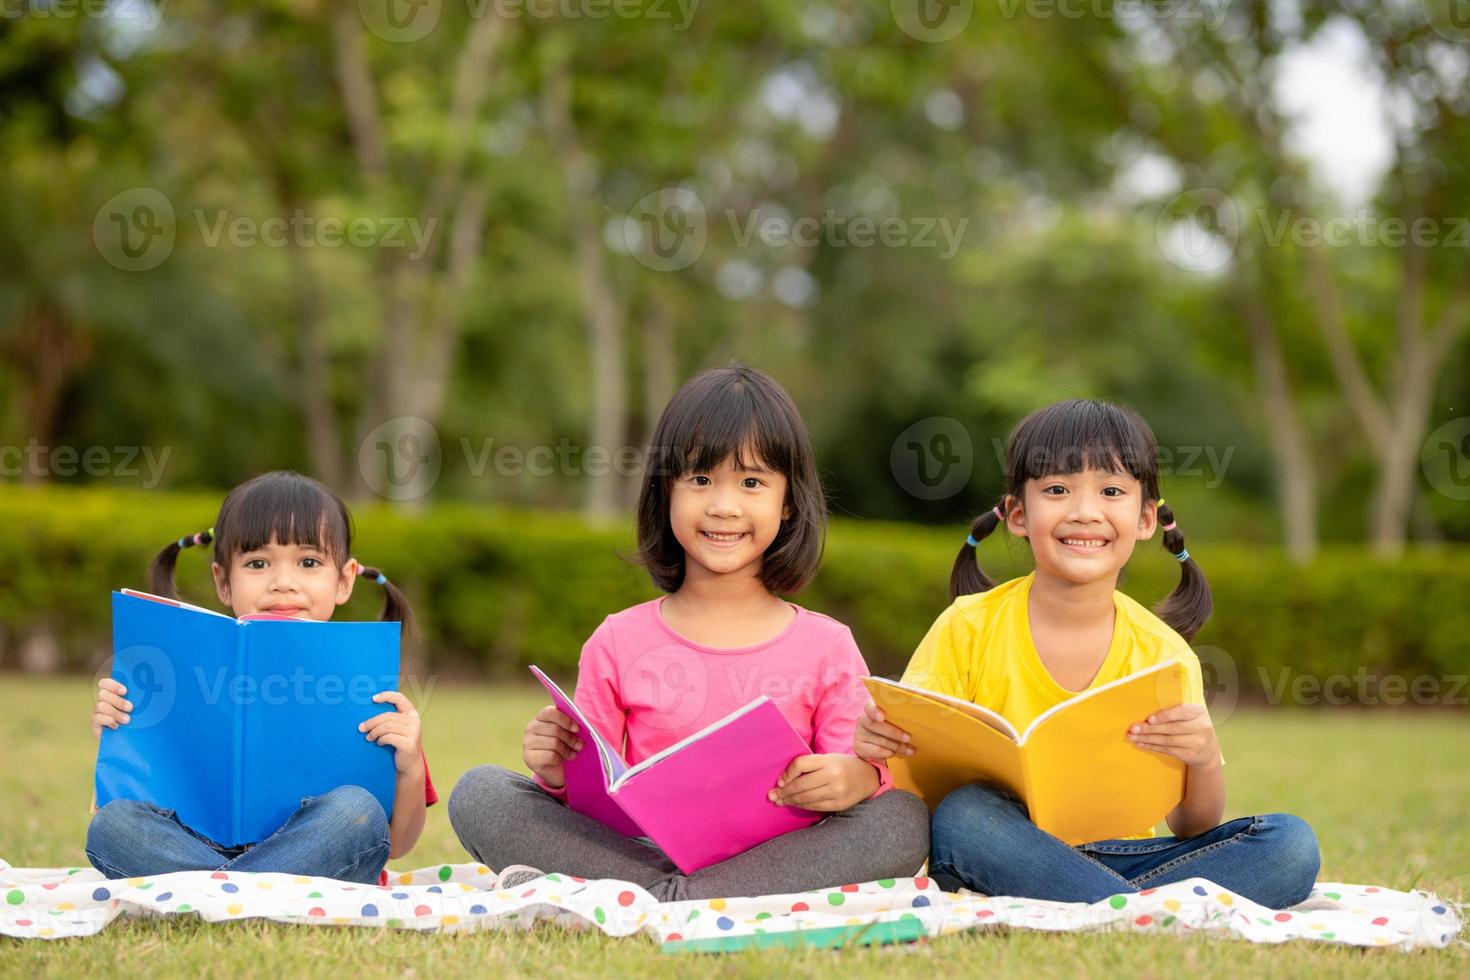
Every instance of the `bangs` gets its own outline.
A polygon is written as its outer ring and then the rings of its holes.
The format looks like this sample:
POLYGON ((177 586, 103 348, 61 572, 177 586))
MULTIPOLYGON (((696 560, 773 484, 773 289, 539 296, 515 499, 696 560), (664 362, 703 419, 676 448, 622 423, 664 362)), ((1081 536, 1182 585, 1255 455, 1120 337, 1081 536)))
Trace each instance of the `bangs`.
POLYGON ((276 472, 262 475, 238 487, 226 498, 216 522, 216 554, 227 561, 236 555, 262 548, 274 540, 280 544, 316 547, 328 554, 340 569, 350 554, 351 527, 349 514, 340 499, 321 483, 295 473, 276 472))
POLYGON ((1156 443, 1152 431, 1135 413, 1116 405, 1086 400, 1057 403, 1024 419, 1012 436, 1008 467, 1012 493, 1018 493, 1026 481, 1050 475, 1070 475, 1089 469, 1116 474, 1125 472, 1140 481, 1151 495, 1156 496, 1158 476, 1156 443))
POLYGON ((806 436, 793 413, 757 385, 743 383, 745 379, 735 376, 713 378, 708 390, 686 399, 676 398, 666 411, 652 455, 657 474, 673 481, 692 473, 712 471, 728 459, 739 469, 763 467, 791 476, 806 436))

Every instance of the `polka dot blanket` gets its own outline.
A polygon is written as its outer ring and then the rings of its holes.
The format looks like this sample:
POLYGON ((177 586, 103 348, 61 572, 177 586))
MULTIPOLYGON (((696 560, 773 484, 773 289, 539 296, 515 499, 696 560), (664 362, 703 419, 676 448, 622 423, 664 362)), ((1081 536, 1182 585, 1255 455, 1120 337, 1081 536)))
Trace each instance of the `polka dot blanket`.
POLYGON ((121 915, 194 915, 211 922, 260 917, 283 923, 446 931, 531 928, 542 923, 599 930, 614 938, 645 933, 667 942, 916 920, 926 936, 1002 927, 1056 931, 1115 929, 1170 935, 1203 933, 1269 943, 1292 940, 1409 949, 1446 946, 1455 941, 1461 927, 1460 907, 1428 894, 1349 884, 1320 883, 1305 907, 1273 912, 1199 878, 1087 905, 943 892, 928 878, 889 879, 792 895, 659 903, 637 885, 551 874, 506 891, 493 889, 494 875, 484 865, 462 864, 391 873, 390 886, 359 885, 322 878, 231 872, 184 872, 109 881, 91 868, 26 869, 0 862, 0 936, 53 939, 97 934, 121 915))

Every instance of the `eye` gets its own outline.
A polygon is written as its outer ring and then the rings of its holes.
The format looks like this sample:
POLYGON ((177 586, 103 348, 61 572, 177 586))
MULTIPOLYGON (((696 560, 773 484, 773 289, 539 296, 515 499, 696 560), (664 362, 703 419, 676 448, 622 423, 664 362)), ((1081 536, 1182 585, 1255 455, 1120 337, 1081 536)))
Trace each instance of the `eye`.
POLYGON ((742 481, 742 485, 748 489, 757 489, 764 486, 764 482, 755 477, 747 477, 742 481))
POLYGON ((710 485, 710 478, 706 475, 699 474, 699 475, 690 476, 689 481, 696 486, 705 486, 710 485))
POLYGON ((1115 497, 1120 497, 1125 495, 1125 491, 1119 487, 1111 486, 1103 489, 1103 494, 1115 497))
POLYGON ((1056 496, 1067 492, 1065 487, 1059 484, 1054 484, 1046 486, 1042 491, 1043 495, 1051 495, 1056 496), (1052 491, 1057 491, 1057 493, 1052 493, 1052 491))
POLYGON ((322 566, 323 562, 318 558, 309 556, 302 559, 300 564, 306 568, 314 568, 322 566))
POLYGON ((258 558, 249 559, 244 562, 244 567, 253 570, 262 570, 267 567, 266 559, 258 558))

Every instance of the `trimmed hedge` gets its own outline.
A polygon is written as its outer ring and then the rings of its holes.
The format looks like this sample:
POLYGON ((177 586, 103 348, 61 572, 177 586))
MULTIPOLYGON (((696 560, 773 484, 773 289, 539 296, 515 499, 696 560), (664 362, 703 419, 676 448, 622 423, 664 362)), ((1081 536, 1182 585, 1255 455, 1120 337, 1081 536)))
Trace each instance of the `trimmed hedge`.
MULTIPOLYGON (((571 515, 440 504, 417 514, 374 505, 357 508, 357 556, 384 569, 409 594, 422 627, 418 653, 433 670, 517 679, 531 662, 570 673, 583 641, 604 615, 658 594, 642 570, 619 556, 632 548, 632 523, 597 528, 571 515)), ((1274 550, 1190 541, 1215 591, 1216 613, 1195 644, 1206 660, 1234 670, 1243 693, 1259 692, 1284 670, 1311 675, 1354 674, 1453 677, 1470 671, 1470 548, 1420 551, 1392 564, 1372 560, 1362 550, 1333 548, 1308 567, 1292 567, 1274 550)), ((221 495, 0 485, 0 637, 0 664, 14 666, 17 641, 36 629, 48 629, 61 640, 66 668, 93 670, 109 650, 109 590, 143 586, 147 562, 168 541, 211 524, 221 495)), ((945 607, 948 569, 965 530, 836 520, 821 573, 798 601, 849 624, 875 673, 898 673, 935 616, 945 607)), ((1152 542, 1135 557, 1125 577, 1124 590, 1151 606, 1173 586, 1178 568, 1152 542)), ((993 577, 1023 574, 1030 564, 1024 543, 1000 538, 986 542, 981 553, 993 577)), ((180 557, 179 582, 184 598, 214 607, 205 554, 189 551, 180 557)), ((363 582, 343 618, 373 618, 381 600, 372 584, 363 582)))

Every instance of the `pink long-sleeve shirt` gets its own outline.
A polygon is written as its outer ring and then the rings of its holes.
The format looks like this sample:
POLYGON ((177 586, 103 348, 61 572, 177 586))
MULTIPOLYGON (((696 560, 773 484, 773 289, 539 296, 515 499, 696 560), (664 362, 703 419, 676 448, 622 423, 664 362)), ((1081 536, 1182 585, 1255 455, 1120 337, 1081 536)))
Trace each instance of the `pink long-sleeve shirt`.
MULTIPOLYGON (((868 696, 861 679, 870 672, 848 628, 832 618, 797 606, 795 618, 780 634, 758 645, 736 648, 718 648, 696 643, 677 633, 661 616, 662 597, 608 616, 583 645, 574 702, 631 766, 717 721, 763 694, 773 701, 814 754, 852 754, 854 730, 868 696)), ((881 782, 874 796, 890 788, 893 780, 885 765, 875 763, 881 782)), ((556 796, 566 791, 549 788, 538 777, 537 782, 556 796)), ((593 751, 589 740, 582 751, 593 751)))

